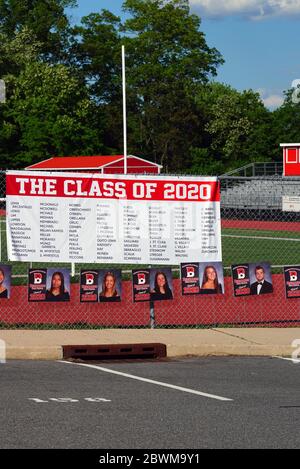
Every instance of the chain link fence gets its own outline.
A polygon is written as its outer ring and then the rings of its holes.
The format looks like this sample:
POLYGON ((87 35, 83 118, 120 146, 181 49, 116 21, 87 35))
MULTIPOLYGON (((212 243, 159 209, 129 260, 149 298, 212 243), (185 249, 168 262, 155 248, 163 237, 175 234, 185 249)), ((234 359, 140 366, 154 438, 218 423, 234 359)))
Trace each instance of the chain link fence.
POLYGON ((174 300, 168 301, 134 303, 132 295, 131 269, 150 266, 87 264, 55 264, 16 262, 9 262, 7 257, 6 236, 5 172, 0 172, 0 223, 1 227, 0 246, 0 264, 12 265, 12 288, 10 300, 1 300, 0 309, 0 328, 91 328, 120 327, 124 328, 171 327, 192 327, 197 328, 225 326, 244 327, 281 326, 279 327, 300 326, 300 298, 286 299, 283 266, 300 266, 300 212, 286 212, 282 210, 282 196, 300 196, 300 178, 284 178, 280 176, 242 177, 224 175, 220 178, 221 188, 222 244, 225 294, 182 296, 179 266, 172 266, 174 300), (55 303, 28 302, 28 268, 67 267, 71 272, 71 302, 55 303), (107 268, 122 269, 122 301, 118 303, 80 303, 80 269, 104 269, 107 268), (270 262, 274 290, 273 294, 235 298, 234 295, 231 274, 231 264, 270 262))

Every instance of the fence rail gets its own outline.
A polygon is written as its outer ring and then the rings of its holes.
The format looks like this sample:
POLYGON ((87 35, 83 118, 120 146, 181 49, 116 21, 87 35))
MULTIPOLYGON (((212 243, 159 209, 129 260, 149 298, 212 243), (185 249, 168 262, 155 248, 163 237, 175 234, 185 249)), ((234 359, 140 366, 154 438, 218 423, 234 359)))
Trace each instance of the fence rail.
POLYGON ((244 166, 226 173, 222 177, 234 176, 235 177, 262 177, 277 176, 281 177, 283 173, 283 162, 281 161, 279 162, 256 162, 250 163, 244 166))

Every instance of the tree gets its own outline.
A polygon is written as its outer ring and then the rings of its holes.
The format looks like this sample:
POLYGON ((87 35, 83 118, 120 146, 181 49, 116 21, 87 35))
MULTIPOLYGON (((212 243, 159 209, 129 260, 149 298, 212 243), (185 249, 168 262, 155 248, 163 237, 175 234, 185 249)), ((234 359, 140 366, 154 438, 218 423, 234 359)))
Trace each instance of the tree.
POLYGON ((15 36, 11 39, 6 35, 0 32, 0 76, 4 77, 8 75, 18 76, 19 74, 26 66, 34 61, 38 61, 41 54, 42 43, 38 41, 36 37, 30 29, 25 25, 21 30, 17 32, 15 36))
POLYGON ((220 53, 214 48, 209 48, 200 29, 201 22, 199 17, 190 13, 188 0, 126 0, 123 5, 124 11, 132 16, 124 22, 123 31, 128 35, 125 41, 127 53, 128 76, 128 87, 132 95, 136 95, 136 120, 134 136, 135 144, 130 140, 130 148, 142 151, 149 158, 164 165, 167 170, 181 170, 190 163, 189 147, 197 141, 197 130, 200 123, 193 97, 198 85, 207 82, 210 76, 215 75, 217 66, 223 62, 220 53))
POLYGON ((81 25, 75 26, 72 30, 72 35, 70 53, 73 58, 72 64, 77 67, 83 77, 90 86, 91 92, 100 104, 105 103, 109 103, 113 100, 115 95, 121 95, 121 40, 119 32, 121 22, 120 18, 111 13, 107 10, 102 10, 102 13, 93 13, 88 16, 82 18, 81 25))
POLYGON ((193 166, 194 171, 198 168, 205 172, 211 173, 213 171, 219 174, 255 161, 265 161, 270 159, 272 117, 270 112, 264 106, 258 94, 250 90, 239 92, 229 86, 218 83, 211 83, 200 90, 195 99, 199 108, 203 110, 206 123, 204 127, 206 134, 204 138, 205 146, 198 148, 192 148, 193 166))
POLYGON ((72 7, 76 6, 76 0, 0 0, 0 33, 12 40, 22 28, 26 27, 34 33, 37 39, 42 44, 42 48, 41 52, 49 59, 54 60, 62 59, 68 35, 69 21, 65 11, 65 7, 72 7))
POLYGON ((73 69, 62 64, 50 64, 40 61, 40 44, 28 29, 24 27, 11 42, 7 40, 2 42, 0 46, 1 55, 0 62, 0 68, 10 72, 3 76, 7 85, 7 103, 0 106, 0 146, 1 166, 6 168, 23 167, 56 154, 63 155, 90 154, 101 152, 103 147, 99 127, 97 107, 91 98, 84 82, 77 75, 73 69))
MULTIPOLYGON (((81 77, 85 82, 94 101, 97 105, 97 109, 99 117, 99 123, 103 132, 103 139, 107 153, 119 153, 122 146, 122 131, 123 127, 122 118, 122 81, 121 58, 121 38, 120 34, 121 22, 120 18, 107 10, 102 10, 101 13, 94 13, 82 18, 81 24, 74 27, 71 32, 72 33, 69 51, 72 65, 76 68, 81 77)), ((131 99, 128 104, 130 110, 131 99)))
POLYGON ((274 144, 273 159, 278 160, 282 160, 282 149, 279 147, 280 143, 296 143, 300 141, 300 102, 299 98, 300 94, 300 86, 298 90, 291 89, 285 91, 285 99, 283 104, 273 112, 273 134, 274 144))
POLYGON ((1 168, 7 168, 12 166, 15 162, 16 155, 21 151, 20 146, 20 140, 21 136, 19 128, 11 117, 9 117, 10 107, 10 98, 13 92, 15 83, 21 71, 25 69, 27 65, 37 61, 40 53, 41 44, 36 39, 30 30, 25 26, 15 35, 13 39, 9 39, 5 34, 0 33, 0 71, 1 77, 6 81, 7 96, 7 100, 6 104, 1 104, 0 109, 0 146, 1 168))
POLYGON ((84 17, 79 25, 71 29, 64 8, 75 4, 75 0, 0 0, 0 76, 7 81, 8 103, 0 107, 0 154, 6 166, 22 167, 54 154, 65 155, 96 152, 119 153, 123 145, 122 102, 121 45, 126 45, 128 140, 128 152, 138 154, 163 165, 166 171, 181 172, 221 173, 253 161, 261 161, 274 157, 278 139, 296 139, 299 126, 299 109, 288 96, 283 106, 273 114, 265 108, 257 93, 250 90, 239 92, 226 85, 210 82, 223 60, 217 49, 209 47, 202 31, 200 18, 190 13, 189 0, 125 0, 123 4, 126 20, 122 23, 119 17, 106 10, 84 17))
POLYGON ((195 91, 199 85, 208 81, 211 76, 216 74, 216 67, 224 61, 216 48, 209 48, 204 35, 200 30, 200 17, 190 14, 188 0, 128 0, 123 3, 123 8, 128 17, 123 24, 120 19, 106 9, 83 18, 80 25, 73 28, 69 51, 72 65, 78 70, 87 84, 101 116, 104 143, 109 152, 119 152, 123 145, 121 59, 121 45, 126 44, 128 146, 129 152, 139 154, 156 162, 163 164, 166 170, 181 171, 190 164, 190 146, 201 144, 201 135, 198 128, 202 126, 202 119, 194 99, 195 91))
POLYGON ((32 63, 23 70, 19 77, 13 80, 13 91, 9 104, 9 109, 6 114, 11 120, 19 131, 20 137, 19 145, 20 150, 13 160, 14 165, 27 165, 54 155, 66 155, 89 154, 101 152, 102 146, 97 128, 95 106, 89 97, 87 90, 65 65, 50 66, 44 63, 32 63))

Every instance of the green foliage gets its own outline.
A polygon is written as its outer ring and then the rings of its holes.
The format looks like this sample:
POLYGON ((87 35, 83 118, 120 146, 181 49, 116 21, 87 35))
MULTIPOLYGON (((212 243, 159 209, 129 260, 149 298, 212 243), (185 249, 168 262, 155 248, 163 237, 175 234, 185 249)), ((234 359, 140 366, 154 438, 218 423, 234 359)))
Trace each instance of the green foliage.
POLYGON ((210 76, 216 74, 216 69, 223 61, 218 51, 214 48, 209 48, 204 35, 200 30, 200 18, 189 11, 189 2, 184 0, 174 0, 166 2, 162 0, 126 0, 123 5, 124 11, 132 16, 124 22, 123 30, 128 36, 125 41, 128 67, 128 87, 135 96, 136 114, 135 141, 140 142, 138 147, 130 141, 133 151, 141 149, 145 156, 163 165, 166 170, 178 171, 190 162, 189 147, 198 140, 198 129, 201 124, 201 118, 198 114, 193 98, 194 91, 198 84, 207 82, 210 76))
POLYGON ((120 25, 120 18, 114 15, 107 10, 102 10, 102 13, 93 13, 88 16, 82 18, 81 25, 77 26, 72 29, 72 37, 70 51, 74 63, 80 71, 82 75, 90 85, 92 93, 100 103, 109 103, 113 100, 115 96, 121 95, 121 41, 119 33, 120 25))
POLYGON ((285 91, 285 99, 283 105, 277 109, 273 113, 273 127, 274 141, 275 143, 274 148, 273 159, 282 159, 282 151, 279 147, 280 143, 296 142, 300 142, 300 102, 296 102, 299 100, 299 91, 298 94, 298 99, 294 100, 293 95, 294 90, 293 89, 285 91))
POLYGON ((13 91, 17 78, 22 70, 33 61, 38 60, 40 49, 40 44, 32 33, 26 26, 11 39, 2 33, 0 36, 0 65, 1 77, 6 81, 7 97, 7 102, 0 105, 0 168, 18 167, 16 156, 20 150, 19 142, 21 137, 20 130, 15 121, 8 116, 10 109, 10 97, 13 91))
MULTIPOLYGON (((272 121, 271 113, 265 108, 258 94, 250 90, 239 92, 226 85, 218 83, 213 83, 201 88, 195 98, 198 106, 202 109, 205 116, 205 127, 207 147, 207 153, 205 159, 210 162, 206 166, 210 173, 212 168, 219 173, 230 170, 254 161, 267 161, 270 157, 271 136, 269 131, 272 121)), ((198 165, 203 165, 202 156, 197 154, 193 148, 194 164, 196 159, 198 165)))
MULTIPOLYGON (((114 15, 106 9, 99 13, 93 13, 86 17, 82 18, 81 24, 72 29, 72 37, 69 52, 71 62, 87 85, 90 93, 96 103, 99 116, 99 123, 103 136, 103 142, 105 146, 105 152, 109 154, 121 152, 123 135, 122 131, 123 127, 122 118, 122 81, 121 58, 121 37, 119 32, 121 25, 120 18, 114 15)), ((128 104, 128 111, 131 112, 130 101, 128 104)))
POLYGON ((12 96, 9 101, 9 108, 7 115, 14 123, 20 134, 18 164, 27 165, 33 162, 55 155, 61 155, 92 154, 102 149, 97 136, 97 122, 95 122, 95 106, 89 97, 87 92, 79 81, 65 65, 51 65, 35 62, 26 66, 14 83, 12 96))
POLYGON ((26 27, 35 33, 36 39, 42 43, 42 52, 44 56, 53 60, 61 59, 63 55, 63 48, 66 43, 68 35, 69 21, 64 11, 65 7, 72 7, 76 6, 76 0, 0 0, 0 32, 9 38, 13 38, 17 32, 26 27))
MULTIPOLYGON (((50 74, 60 76, 61 70, 57 68, 56 64, 65 58, 67 39, 69 35, 69 22, 64 10, 68 6, 75 6, 76 2, 72 0, 0 0, 0 77, 5 80, 7 88, 7 103, 0 106, 0 147, 1 167, 22 167, 55 152, 77 151, 91 145, 83 144, 88 138, 88 132, 92 134, 94 140, 95 129, 91 132, 90 124, 86 124, 87 116, 82 117, 82 113, 77 109, 81 107, 71 96, 64 95, 64 99, 56 100, 55 92, 62 97, 59 86, 63 86, 63 82, 52 89, 54 79, 50 80, 50 74), (56 109, 56 118, 48 121, 49 109, 56 109), (71 113, 70 107, 73 102, 75 106, 71 113), (66 120, 66 116, 72 116, 72 120, 66 120), (87 130, 82 130, 81 126, 85 126, 87 130), (69 102, 70 106, 65 105, 69 102)), ((80 88, 84 96, 88 96, 83 83, 78 82, 76 88, 80 94, 80 88)), ((64 78, 68 81, 72 74, 69 70, 64 78)))
POLYGON ((39 59, 42 47, 42 43, 38 41, 33 32, 25 25, 11 40, 7 35, 0 33, 0 73, 2 77, 4 77, 10 74, 15 76, 28 64, 39 59))
POLYGON ((189 0, 125 0, 122 6, 127 18, 123 21, 106 9, 82 18, 81 23, 71 28, 64 8, 76 5, 75 0, 0 0, 0 78, 5 79, 7 88, 7 103, 0 105, 0 155, 2 167, 20 168, 54 155, 100 154, 121 153, 123 147, 121 49, 123 43, 126 48, 128 151, 162 164, 165 171, 184 173, 219 174, 254 161, 281 159, 279 144, 283 141, 300 141, 300 104, 293 102, 292 91, 287 91, 284 104, 274 112, 268 112, 257 93, 251 90, 240 92, 226 85, 211 81, 224 61, 217 49, 209 46, 201 27, 201 18, 190 13, 189 0))
POLYGON ((191 147, 190 152, 191 150, 191 158, 192 160, 190 174, 207 175, 212 175, 221 174, 224 168, 222 160, 218 160, 212 156, 211 156, 209 148, 203 148, 191 147))
POLYGON ((0 61, 0 65, 8 72, 4 77, 7 87, 7 103, 1 106, 0 123, 0 145, 1 167, 23 167, 53 155, 65 155, 90 154, 101 152, 102 148, 98 126, 98 111, 95 104, 90 97, 87 88, 72 69, 64 65, 55 64, 51 65, 40 60, 40 44, 27 27, 17 33, 12 41, 3 41, 0 47, 2 52, 0 61))
POLYGON ((131 64, 136 70, 134 83, 140 87, 143 94, 156 93, 157 86, 173 86, 175 81, 180 81, 190 87, 191 82, 197 83, 207 81, 209 74, 216 75, 216 67, 223 62, 220 53, 214 48, 209 48, 205 40, 205 36, 200 30, 200 17, 189 13, 189 2, 185 0, 171 0, 167 2, 163 0, 125 0, 123 7, 124 11, 130 13, 133 17, 126 20, 123 29, 129 35, 130 39, 127 43, 129 56, 131 52, 131 64))

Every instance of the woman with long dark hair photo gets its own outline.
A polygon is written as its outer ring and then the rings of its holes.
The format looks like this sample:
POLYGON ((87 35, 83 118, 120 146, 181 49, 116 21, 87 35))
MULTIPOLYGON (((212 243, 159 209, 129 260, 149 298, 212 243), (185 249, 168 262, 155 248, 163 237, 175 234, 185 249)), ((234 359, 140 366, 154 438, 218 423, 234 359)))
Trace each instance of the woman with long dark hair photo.
POLYGON ((171 289, 169 285, 167 277, 165 273, 161 271, 157 271, 155 275, 154 287, 151 291, 151 299, 152 301, 159 300, 166 300, 173 299, 173 294, 171 289))
POLYGON ((65 288, 65 283, 64 276, 62 272, 56 271, 58 272, 54 272, 51 279, 51 283, 50 287, 46 292, 46 301, 69 301, 70 297, 69 293, 65 288))

